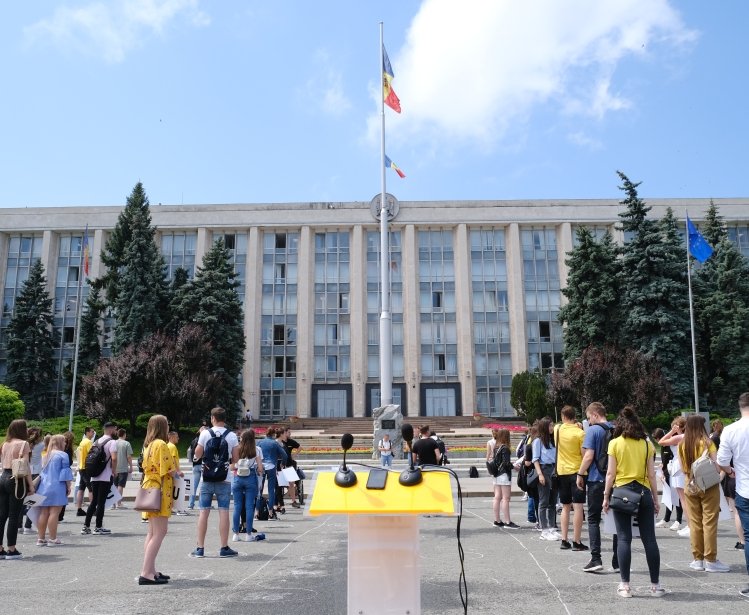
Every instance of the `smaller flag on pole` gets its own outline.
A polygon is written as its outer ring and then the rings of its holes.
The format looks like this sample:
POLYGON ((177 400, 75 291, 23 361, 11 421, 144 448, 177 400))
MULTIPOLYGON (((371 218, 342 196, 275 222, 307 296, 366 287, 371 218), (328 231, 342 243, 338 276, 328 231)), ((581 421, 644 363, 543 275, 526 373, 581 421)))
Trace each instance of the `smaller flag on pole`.
POLYGON ((383 94, 384 102, 396 112, 401 113, 400 101, 392 88, 391 82, 394 78, 394 74, 386 51, 383 44, 383 94))
POLYGON ((397 166, 393 162, 386 154, 385 159, 385 167, 393 169, 397 173, 399 177, 404 178, 406 177, 405 173, 397 166))
POLYGON ((83 271, 86 278, 88 278, 90 272, 89 269, 89 256, 90 252, 88 236, 88 225, 86 225, 83 238, 82 254, 83 264, 83 271))
POLYGON ((701 263, 703 263, 708 260, 713 253, 713 249, 712 248, 687 216, 688 242, 688 248, 690 253, 695 259, 701 263))

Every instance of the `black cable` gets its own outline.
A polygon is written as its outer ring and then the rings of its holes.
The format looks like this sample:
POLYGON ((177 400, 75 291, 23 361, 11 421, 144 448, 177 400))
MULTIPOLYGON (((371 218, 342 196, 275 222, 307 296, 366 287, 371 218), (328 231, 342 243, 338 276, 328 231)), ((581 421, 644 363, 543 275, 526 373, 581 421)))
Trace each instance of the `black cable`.
MULTIPOLYGON (((456 534, 460 567, 461 570, 458 581, 460 598, 465 614, 468 614, 468 589, 464 566, 465 558, 464 551, 461 540, 461 530, 463 514, 463 500, 462 491, 459 478, 455 471, 444 466, 428 465, 421 465, 421 470, 427 472, 443 472, 451 474, 455 479, 457 487, 458 503, 458 515, 456 525, 456 534)), ((355 462, 348 465, 357 466, 370 469, 385 470, 390 473, 400 474, 400 470, 389 468, 383 468, 379 466, 373 466, 355 462)))

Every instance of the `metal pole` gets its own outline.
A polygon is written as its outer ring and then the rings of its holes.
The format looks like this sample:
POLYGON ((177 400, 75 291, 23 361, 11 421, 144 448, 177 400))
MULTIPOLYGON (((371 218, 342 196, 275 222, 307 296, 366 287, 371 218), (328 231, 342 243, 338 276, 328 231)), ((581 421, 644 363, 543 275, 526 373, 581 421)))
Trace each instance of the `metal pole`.
MULTIPOLYGON (((379 327, 380 337, 379 351, 380 355, 380 406, 383 407, 392 403, 392 322, 390 308, 390 291, 388 214, 386 198, 385 137, 385 109, 383 91, 380 96, 381 116, 381 157, 380 161, 381 181, 380 236, 380 267, 381 289, 381 310, 379 327)), ((384 24, 380 21, 380 35, 379 66, 380 82, 384 79, 384 24)))
POLYGON ((73 375, 69 416, 69 425, 68 430, 72 432, 73 426, 73 419, 76 394, 76 390, 78 366, 81 321, 82 307, 81 309, 82 284, 85 273, 85 265, 83 261, 86 257, 86 252, 83 245, 81 247, 81 259, 77 293, 76 316, 75 342, 73 375))
POLYGON ((688 284, 689 304, 691 339, 692 350, 693 372, 694 403, 695 411, 699 413, 698 379, 697 381, 697 362, 696 349, 694 321, 693 300, 691 281, 691 269, 689 247, 689 232, 686 214, 685 217, 686 241, 688 284))

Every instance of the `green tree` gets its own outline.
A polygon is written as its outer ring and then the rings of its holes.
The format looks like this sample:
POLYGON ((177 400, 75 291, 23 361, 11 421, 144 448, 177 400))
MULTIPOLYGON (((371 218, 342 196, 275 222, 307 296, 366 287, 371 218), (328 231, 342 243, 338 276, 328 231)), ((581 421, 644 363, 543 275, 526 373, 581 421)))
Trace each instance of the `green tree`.
MULTIPOLYGON (((139 182, 128 200, 128 206, 135 204, 128 214, 127 223, 130 235, 122 250, 122 260, 115 275, 110 269, 107 274, 115 276, 115 298, 114 302, 116 323, 113 349, 116 354, 128 345, 139 342, 164 326, 167 320, 168 294, 164 262, 155 243, 155 230, 152 226, 148 200, 139 182)), ((112 304, 112 299, 108 295, 108 299, 112 304)))
POLYGON ((714 246, 714 254, 704 263, 696 267, 693 279, 693 298, 698 337, 697 350, 700 391, 711 408, 718 411, 733 411, 738 396, 746 390, 746 384, 749 380, 749 270, 749 264, 734 243, 729 240, 717 207, 711 202, 703 229, 705 238, 714 246))
POLYGON ((25 408, 18 392, 4 385, 0 384, 0 430, 6 430, 8 425, 13 421, 23 417, 25 408))
POLYGON ((568 362, 580 356, 583 350, 591 345, 600 346, 617 339, 619 330, 619 288, 617 250, 608 231, 600 242, 596 241, 590 230, 584 226, 578 228, 576 232, 578 245, 570 252, 566 261, 569 271, 567 287, 561 290, 569 302, 561 308, 558 317, 559 322, 566 325, 564 331, 564 359, 568 362))
POLYGON ((190 322, 200 325, 213 346, 212 360, 207 367, 218 374, 222 381, 220 403, 229 413, 230 417, 241 408, 241 390, 238 379, 243 367, 245 344, 242 307, 236 289, 239 285, 230 258, 230 254, 222 239, 218 239, 205 257, 194 278, 180 288, 175 299, 176 317, 182 322, 190 322))
POLYGON ((677 403, 687 403, 691 370, 689 345, 688 294, 686 287, 685 252, 671 211, 660 222, 646 217, 650 209, 638 195, 637 188, 623 173, 618 172, 623 184, 620 188, 627 196, 621 203, 626 209, 620 215, 623 229, 628 239, 621 250, 622 255, 620 272, 622 325, 621 340, 624 346, 631 348, 657 360, 675 391, 677 403))
POLYGON ((169 288, 169 319, 164 329, 167 333, 176 334, 180 327, 186 323, 181 321, 179 307, 179 303, 181 300, 181 295, 180 291, 189 281, 189 274, 187 270, 181 267, 177 267, 174 272, 171 284, 169 288))
POLYGON ((32 266, 15 303, 15 309, 7 330, 7 385, 19 392, 29 416, 42 418, 51 407, 50 394, 55 381, 52 301, 47 290, 44 268, 39 259, 32 266))
POLYGON ((546 382, 543 375, 539 372, 530 372, 526 371, 514 374, 511 385, 511 397, 510 402, 518 416, 522 417, 530 425, 536 420, 550 414, 553 410, 549 402, 546 389, 546 382))

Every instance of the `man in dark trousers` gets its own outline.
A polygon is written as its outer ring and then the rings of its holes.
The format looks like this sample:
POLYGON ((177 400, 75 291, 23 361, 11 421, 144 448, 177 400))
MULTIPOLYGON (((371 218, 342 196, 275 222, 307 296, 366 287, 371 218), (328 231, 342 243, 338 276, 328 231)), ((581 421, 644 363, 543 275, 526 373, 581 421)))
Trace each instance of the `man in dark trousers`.
POLYGON ((430 429, 428 425, 420 427, 420 439, 412 445, 412 451, 416 456, 416 463, 419 465, 439 465, 442 457, 438 443, 430 437, 430 429))

